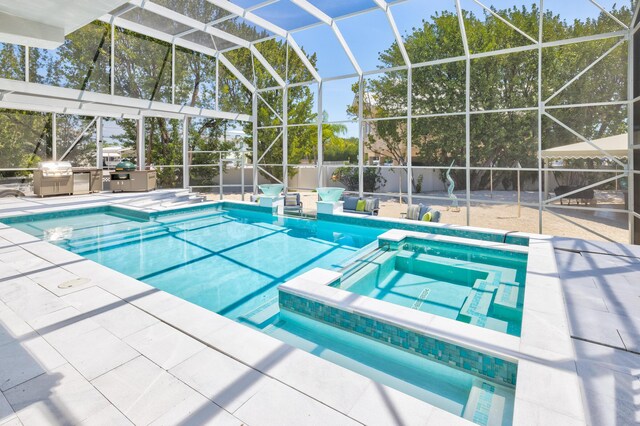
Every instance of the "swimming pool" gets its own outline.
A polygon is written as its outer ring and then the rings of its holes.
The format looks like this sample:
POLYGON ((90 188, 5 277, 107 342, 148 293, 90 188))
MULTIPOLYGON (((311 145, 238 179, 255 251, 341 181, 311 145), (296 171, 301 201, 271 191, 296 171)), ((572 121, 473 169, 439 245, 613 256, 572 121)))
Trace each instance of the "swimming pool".
POLYGON ((147 220, 128 214, 125 209, 94 210, 81 215, 63 215, 23 217, 4 221, 14 227, 184 299, 235 320, 240 320, 269 305, 277 305, 277 285, 299 274, 315 267, 335 269, 377 238, 383 230, 277 216, 252 211, 214 208, 174 214, 153 216, 147 220))
POLYGON ((513 252, 508 250, 509 245, 502 244, 498 247, 481 247, 448 241, 442 236, 439 240, 424 240, 408 238, 393 249, 383 249, 359 259, 345 269, 345 275, 338 285, 342 289, 406 307, 514 335, 520 336, 527 260, 527 254, 518 247, 512 247, 513 252))
MULTIPOLYGON (((7 224, 203 307, 254 328, 285 342, 480 424, 510 424, 513 410, 515 375, 509 385, 503 386, 493 382, 490 376, 479 377, 462 368, 453 368, 445 363, 406 353, 377 341, 278 309, 278 285, 314 268, 339 270, 377 248, 379 237, 386 227, 370 227, 326 221, 283 217, 222 204, 214 207, 185 209, 174 213, 151 214, 110 207, 18 217, 1 220, 7 224)), ((448 351, 447 343, 442 349, 448 351)))

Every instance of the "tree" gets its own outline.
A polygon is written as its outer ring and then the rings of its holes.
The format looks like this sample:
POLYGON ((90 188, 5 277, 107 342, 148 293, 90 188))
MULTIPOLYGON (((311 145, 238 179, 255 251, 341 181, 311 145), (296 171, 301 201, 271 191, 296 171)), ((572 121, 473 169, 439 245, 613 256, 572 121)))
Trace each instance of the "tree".
MULTIPOLYGON (((283 114, 284 94, 282 89, 262 91, 258 99, 257 118, 258 128, 258 158, 250 157, 254 163, 260 163, 260 174, 270 181, 282 180, 283 174, 282 163, 299 164, 302 160, 317 161, 317 147, 318 133, 316 124, 317 114, 314 110, 314 95, 308 85, 289 87, 287 94, 287 120, 289 124, 310 124, 306 126, 296 126, 287 128, 288 154, 284 159, 283 142, 283 114)), ((312 76, 293 51, 287 52, 288 47, 285 41, 269 40, 256 45, 261 53, 270 63, 275 65, 276 70, 282 76, 286 74, 286 79, 291 82, 307 82, 312 80, 312 76)), ((270 81, 270 77, 263 67, 254 67, 255 81, 257 83, 270 81)), ((251 123, 246 123, 244 127, 245 133, 249 135, 253 132, 251 123)), ((242 61, 237 58, 235 62, 252 63, 249 54, 242 61)), ((290 166, 288 170, 289 177, 295 175, 296 169, 290 166)), ((308 57, 312 65, 316 63, 315 54, 308 57)), ((229 52, 238 55, 243 53, 241 49, 229 52)), ((252 146, 252 138, 247 137, 247 145, 252 146)), ((325 132, 323 126, 323 138, 325 132)))
MULTIPOLYGON (((442 166, 442 177, 452 161, 458 166, 466 164, 465 107, 466 67, 464 61, 458 61, 412 69, 413 115, 458 113, 447 117, 415 118, 412 123, 413 165, 442 166)), ((537 113, 526 111, 473 114, 470 123, 471 153, 470 162, 472 167, 514 167, 518 161, 525 167, 537 167, 537 113)), ((475 111, 525 107, 537 107, 537 50, 477 58, 471 61, 471 110, 475 111)), ((566 89, 549 105, 572 104, 597 101, 626 100, 626 48, 623 44, 600 64, 566 89)), ((455 13, 443 12, 433 16, 420 27, 405 35, 405 46, 414 63, 464 55, 458 19, 455 13)), ((547 98, 619 40, 615 39, 569 44, 564 46, 545 48, 543 55, 543 97, 547 98)), ((625 107, 605 107, 553 110, 552 114, 586 137, 595 138, 618 134, 625 131, 625 107)), ((503 49, 529 44, 521 35, 487 12, 482 18, 464 11, 466 33, 471 53, 503 49)), ((405 115, 407 77, 405 71, 390 71, 366 83, 365 94, 374 100, 374 107, 364 111, 365 117, 386 118, 405 115)), ((367 146, 371 151, 390 157, 399 165, 406 164, 406 121, 385 120, 374 122, 367 146)), ((610 17, 602 12, 597 19, 567 22, 547 10, 544 15, 544 40, 577 37, 620 29, 610 17)), ((515 7, 494 11, 529 34, 538 34, 538 10, 535 4, 530 7, 515 7)), ((543 122, 543 148, 577 142, 576 137, 546 118, 543 122)), ((379 55, 384 67, 395 67, 405 64, 395 43, 379 55)), ((471 189, 488 187, 489 172, 482 170, 471 170, 471 189)), ((452 175, 457 188, 466 188, 465 170, 453 170, 452 175)), ((631 17, 630 7, 621 7, 610 12, 624 22, 629 22, 631 17)), ((507 186, 512 184, 511 172, 495 171, 494 180, 507 186)), ((350 113, 358 114, 350 105, 350 113)))

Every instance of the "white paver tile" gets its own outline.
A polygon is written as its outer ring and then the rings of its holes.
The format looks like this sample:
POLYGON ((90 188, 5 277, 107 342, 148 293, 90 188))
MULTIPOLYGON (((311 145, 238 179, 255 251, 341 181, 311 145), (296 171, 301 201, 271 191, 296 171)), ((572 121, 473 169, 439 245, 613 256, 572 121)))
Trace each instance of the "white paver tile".
POLYGON ((24 246, 24 249, 54 264, 65 264, 71 262, 76 262, 84 259, 77 254, 73 253, 55 245, 44 241, 37 241, 24 246))
POLYGON ((564 363, 554 367, 525 360, 521 360, 518 365, 518 386, 516 386, 516 398, 523 399, 543 407, 549 410, 554 411, 579 419, 584 419, 584 409, 579 390, 579 381, 575 369, 571 370, 571 366, 564 363))
POLYGON ((591 362, 595 362, 599 364, 604 365, 612 370, 621 372, 627 374, 640 377, 640 355, 630 352, 584 341, 574 340, 574 344, 578 360, 591 362))
POLYGON ((49 371, 66 363, 65 359, 50 345, 41 337, 37 337, 22 341, 17 341, 0 346, 0 390, 4 391, 49 371))
POLYGON ((81 278, 64 269, 59 267, 55 267, 47 270, 35 273, 30 273, 27 275, 29 278, 54 294, 58 296, 76 292, 85 288, 95 285, 93 281, 87 278, 81 278))
POLYGON ((589 422, 591 425, 604 426, 637 426, 640 422, 640 412, 637 407, 637 394, 635 400, 619 398, 607 395, 590 388, 586 390, 584 395, 585 401, 589 408, 589 422))
POLYGON ((0 421, 0 425, 3 426, 24 426, 17 416, 16 416, 4 421, 0 421))
POLYGON ((248 425, 277 426, 311 424, 336 425, 356 425, 360 423, 277 381, 271 381, 233 414, 248 425))
POLYGON ((35 331, 24 321, 10 309, 4 305, 6 309, 0 309, 0 346, 10 343, 22 340, 28 337, 36 337, 35 331))
POLYGON ((197 393, 176 405, 160 417, 151 423, 151 426, 195 425, 236 426, 242 425, 242 422, 203 396, 197 393))
POLYGON ((604 312, 609 312, 606 304, 602 297, 585 294, 582 292, 566 292, 566 296, 565 299, 569 309, 571 309, 570 305, 574 305, 581 308, 596 310, 604 312))
POLYGON ((367 425, 379 425, 381 426, 395 424, 410 425, 425 425, 432 412, 435 407, 396 390, 374 382, 371 382, 362 396, 348 413, 350 417, 367 425))
POLYGON ((573 348, 568 329, 566 318, 563 311, 554 314, 545 312, 540 312, 525 308, 523 315, 522 321, 521 344, 535 347, 564 355, 570 358, 573 358, 573 348))
POLYGON ((15 409, 20 419, 25 426, 33 425, 78 424, 109 405, 108 401, 87 381, 74 369, 68 364, 64 364, 10 390, 5 393, 7 399, 15 409))
POLYGON ((221 348, 224 352, 248 365, 250 365, 261 371, 267 371, 274 365, 280 362, 286 356, 295 350, 294 348, 262 333, 237 323, 232 322, 227 326, 205 337, 203 341, 215 348, 221 348), (251 342, 250 346, 246 342, 251 342))
POLYGON ((635 353, 640 354, 640 328, 630 332, 625 329, 618 329, 619 334, 627 351, 630 351, 635 353))
POLYGON ((171 309, 179 307, 184 301, 172 295, 160 290, 154 289, 146 294, 145 294, 140 297, 136 296, 126 298, 130 303, 151 314, 157 316, 171 309))
POLYGON ((4 396, 4 394, 0 391, 0 425, 16 417, 14 411, 4 396))
POLYGON ((514 409, 513 425, 532 426, 553 425, 572 426, 585 426, 586 424, 584 420, 577 419, 555 411, 546 408, 532 402, 516 398, 514 409))
POLYGON ((170 370, 172 374, 229 412, 233 412, 237 409, 268 383, 273 380, 261 373, 233 359, 210 348, 207 348, 170 370))
POLYGON ((22 281, 17 285, 24 288, 15 292, 4 302, 25 321, 29 321, 50 313, 67 307, 67 305, 57 297, 41 287, 34 283, 29 284, 22 281))
POLYGON ((569 308, 570 326, 572 336, 618 348, 625 349, 624 344, 618 332, 619 329, 625 329, 629 327, 631 323, 636 323, 635 327, 640 327, 640 320, 635 320, 631 318, 612 313, 580 308, 569 308))
POLYGON ((474 424, 472 422, 443 410, 433 407, 430 416, 427 420, 426 425, 429 426, 439 426, 443 425, 452 426, 473 426, 474 424))
POLYGON ((65 308, 42 316, 28 322, 32 327, 49 342, 55 345, 71 340, 75 339, 79 336, 93 330, 99 328, 99 324, 84 315, 79 311, 71 306, 65 308))
POLYGON ((38 286, 39 285, 22 274, 16 271, 5 269, 0 263, 0 269, 4 269, 9 278, 0 278, 0 300, 6 304, 9 301, 15 300, 27 295, 34 293, 41 292, 43 289, 38 286), (15 274, 21 274, 15 278, 15 274))
POLYGON ((82 422, 81 425, 86 426, 130 426, 134 424, 114 406, 110 403, 104 408, 96 412, 82 422))
POLYGON ((155 364, 143 356, 138 357, 103 375, 92 381, 93 385, 135 424, 147 424, 157 419, 185 400, 193 396, 196 392, 155 364))
POLYGON ((100 327, 79 335, 68 340, 51 342, 55 348, 85 377, 89 380, 93 379, 133 359, 140 354, 128 345, 103 328, 100 327))
POLYGON ((622 403, 629 405, 634 405, 638 396, 637 395, 640 388, 640 377, 626 372, 616 371, 605 364, 589 361, 577 361, 577 370, 583 387, 588 391, 601 396, 615 399, 622 403))
POLYGON ((15 251, 0 253, 0 261, 11 265, 13 268, 22 273, 33 273, 54 268, 53 264, 24 250, 20 251, 15 251))
POLYGON ((123 338, 139 331, 158 322, 157 319, 132 305, 99 287, 92 287, 68 295, 62 298, 68 303, 87 315, 94 321, 118 337, 123 338))
POLYGON ((158 322, 124 339, 125 342, 142 354, 163 368, 167 370, 179 364, 204 349, 206 346, 172 327, 164 323, 158 322))
POLYGON ((160 313, 158 317, 164 321, 171 324, 188 334, 201 338, 217 331, 233 322, 233 321, 206 309, 185 301, 181 305, 160 313))

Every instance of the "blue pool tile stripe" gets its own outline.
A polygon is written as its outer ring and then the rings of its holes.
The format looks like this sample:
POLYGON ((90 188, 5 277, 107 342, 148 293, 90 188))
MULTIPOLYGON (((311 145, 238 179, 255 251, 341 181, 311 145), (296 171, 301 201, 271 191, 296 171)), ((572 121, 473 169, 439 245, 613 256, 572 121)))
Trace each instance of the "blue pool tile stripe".
POLYGON ((503 385, 516 386, 517 364, 484 354, 477 351, 453 344, 388 323, 379 319, 329 306, 317 301, 304 298, 281 290, 279 294, 279 304, 281 309, 285 309, 315 320, 379 341, 405 351, 476 375, 486 380, 493 381, 503 385))

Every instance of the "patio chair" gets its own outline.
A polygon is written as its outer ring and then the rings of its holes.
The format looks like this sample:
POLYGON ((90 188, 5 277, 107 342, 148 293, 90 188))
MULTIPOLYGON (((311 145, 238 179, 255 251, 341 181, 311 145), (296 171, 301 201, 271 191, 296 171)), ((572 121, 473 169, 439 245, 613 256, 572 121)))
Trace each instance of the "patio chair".
POLYGON ((428 206, 421 204, 418 205, 409 205, 406 213, 401 214, 407 219, 411 220, 431 222, 439 222, 441 217, 441 212, 428 206), (425 217, 426 213, 431 213, 426 218, 425 217))
POLYGON ((379 211, 379 207, 380 199, 372 197, 365 198, 361 198, 354 196, 343 197, 344 204, 343 205, 343 211, 349 213, 377 216, 379 211))
POLYGON ((290 193, 285 195, 284 206, 284 212, 293 213, 302 213, 303 205, 301 201, 301 197, 300 193, 290 193))

